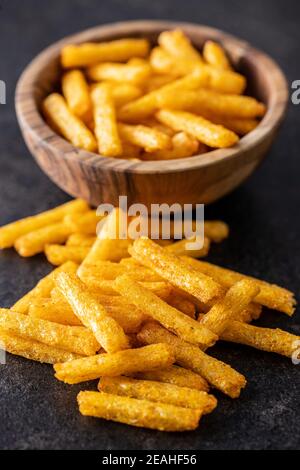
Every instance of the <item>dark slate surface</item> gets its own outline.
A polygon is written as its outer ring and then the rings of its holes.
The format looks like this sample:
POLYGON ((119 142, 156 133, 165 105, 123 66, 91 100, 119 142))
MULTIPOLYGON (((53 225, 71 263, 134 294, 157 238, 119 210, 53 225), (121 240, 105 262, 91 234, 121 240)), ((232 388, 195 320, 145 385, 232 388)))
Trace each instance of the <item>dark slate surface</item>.
MULTIPOLYGON (((212 353, 228 362, 246 375, 249 384, 240 399, 234 401, 219 395, 219 406, 213 414, 204 418, 198 431, 184 434, 165 434, 82 417, 77 411, 76 393, 85 386, 66 386, 54 379, 51 367, 8 355, 6 366, 0 366, 0 448, 13 449, 278 449, 299 449, 299 409, 300 366, 293 366, 290 360, 240 346, 218 345, 212 353)), ((34 163, 23 142, 15 117, 13 98, 17 78, 28 61, 44 47, 63 36, 100 23, 139 18, 173 19, 198 22, 218 27, 240 36, 272 55, 284 69, 290 82, 300 77, 299 59, 300 47, 299 3, 292 1, 253 0, 249 3, 236 0, 217 1, 107 0, 40 1, 30 0, 23 2, 9 0, 0 2, 0 79, 7 81, 7 106, 0 106, 0 180, 1 224, 22 216, 43 210, 67 200, 68 196, 53 185, 34 163)), ((300 260, 299 221, 299 141, 300 107, 290 105, 288 115, 277 141, 264 164, 245 185, 220 202, 207 209, 206 215, 226 220, 231 226, 231 238, 221 245, 213 247, 210 257, 212 261, 279 283, 299 293, 300 260)), ((0 286, 1 306, 8 307, 51 269, 42 256, 23 261, 12 250, 0 253, 0 286)), ((290 320, 284 315, 267 312, 261 322, 265 325, 283 328, 300 335, 299 314, 290 320)))

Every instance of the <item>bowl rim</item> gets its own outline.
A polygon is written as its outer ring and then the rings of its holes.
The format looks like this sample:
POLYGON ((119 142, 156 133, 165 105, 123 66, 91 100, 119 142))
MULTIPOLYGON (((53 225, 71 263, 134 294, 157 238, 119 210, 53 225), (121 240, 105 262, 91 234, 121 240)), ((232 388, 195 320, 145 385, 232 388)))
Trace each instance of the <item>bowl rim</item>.
POLYGON ((277 63, 262 51, 252 47, 249 43, 219 29, 199 24, 186 22, 153 20, 133 20, 106 24, 89 28, 77 33, 64 37, 41 51, 27 66, 21 75, 18 81, 15 94, 15 103, 17 118, 21 129, 28 130, 35 135, 36 140, 43 141, 43 145, 54 151, 61 150, 64 154, 65 159, 78 162, 79 157, 81 165, 97 169, 127 173, 145 174, 154 173, 170 173, 193 170, 200 168, 213 166, 226 160, 239 158, 241 154, 249 151, 258 145, 277 129, 284 117, 288 100, 288 90, 287 81, 283 72, 277 63), (104 41, 111 36, 119 36, 131 34, 139 34, 174 28, 181 28, 193 34, 201 33, 222 43, 225 48, 235 46, 239 57, 243 57, 247 54, 254 55, 256 62, 263 66, 265 75, 272 85, 271 94, 266 114, 255 129, 241 138, 235 146, 223 149, 218 149, 202 154, 184 158, 171 160, 143 161, 138 162, 114 157, 105 157, 95 153, 89 152, 74 146, 52 130, 43 117, 34 98, 34 89, 39 86, 35 81, 37 76, 50 60, 57 58, 63 45, 70 43, 78 43, 95 40, 97 38, 104 41))

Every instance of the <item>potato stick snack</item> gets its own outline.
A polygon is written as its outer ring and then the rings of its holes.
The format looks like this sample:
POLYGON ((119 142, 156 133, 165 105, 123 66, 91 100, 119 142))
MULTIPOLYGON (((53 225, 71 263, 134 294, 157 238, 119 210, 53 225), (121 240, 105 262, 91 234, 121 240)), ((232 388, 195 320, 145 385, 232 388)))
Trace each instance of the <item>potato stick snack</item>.
POLYGON ((232 398, 236 398, 240 395, 241 389, 245 387, 246 383, 245 377, 233 369, 228 365, 206 354, 196 346, 185 342, 168 331, 156 323, 146 323, 138 335, 138 339, 144 344, 149 344, 165 342, 172 347, 176 358, 176 363, 185 368, 190 369, 203 377, 213 386, 232 398))
POLYGON ((96 141, 92 133, 82 120, 81 120, 70 111, 63 97, 57 93, 52 93, 46 97, 43 103, 43 111, 47 119, 50 123, 61 135, 75 146, 90 152, 96 151, 97 147, 96 141))
POLYGON ((80 216, 71 214, 72 215, 67 215, 64 219, 64 224, 73 232, 78 232, 82 234, 91 235, 96 236, 96 231, 97 225, 104 217, 97 216, 96 211, 92 210, 85 213, 80 216))
POLYGON ((130 349, 121 351, 114 353, 104 353, 74 361, 59 364, 55 364, 54 369, 56 378, 70 384, 78 383, 99 378, 102 376, 114 376, 130 374, 141 371, 159 368, 169 367, 174 361, 174 356, 170 347, 165 344, 156 344, 135 349, 130 349))
POLYGON ((195 154, 200 154, 205 152, 208 150, 204 144, 201 146, 198 140, 184 132, 180 132, 175 134, 172 138, 172 148, 159 150, 149 153, 145 153, 140 157, 144 160, 165 160, 172 159, 185 158, 191 156, 195 154))
POLYGON ((75 313, 86 327, 92 331, 100 345, 108 352, 115 352, 122 349, 127 349, 129 345, 128 340, 121 326, 110 316, 102 305, 95 299, 91 293, 86 290, 85 286, 76 275, 72 275, 65 273, 60 273, 56 279, 57 285, 75 313))
POLYGON ((122 377, 104 377, 100 379, 98 387, 99 391, 112 394, 130 397, 131 398, 144 399, 155 402, 165 403, 186 408, 200 409, 203 414, 207 414, 213 411, 217 404, 215 397, 204 392, 186 387, 180 387, 176 385, 146 380, 137 380, 132 378, 122 377))
POLYGON ((161 33, 158 38, 158 42, 160 46, 168 52, 168 53, 179 61, 182 57, 185 60, 191 61, 195 64, 202 64, 203 62, 202 58, 200 54, 193 46, 190 41, 181 30, 175 30, 171 31, 165 31, 161 33))
POLYGON ((96 239, 97 238, 83 233, 72 233, 68 238, 66 242, 66 246, 73 246, 90 247, 92 246, 96 239))
POLYGON ((68 262, 52 271, 46 276, 39 281, 35 287, 26 294, 13 305, 12 310, 13 310, 19 313, 27 313, 30 305, 36 301, 36 299, 40 299, 44 297, 49 297, 50 293, 53 288, 55 284, 56 276, 61 272, 75 273, 77 269, 77 265, 72 262, 68 262))
POLYGON ((97 139, 99 154, 106 156, 117 156, 122 154, 122 146, 117 127, 115 107, 110 87, 106 84, 100 84, 93 88, 91 95, 93 107, 93 113, 95 125, 95 134, 97 139))
POLYGON ((205 42, 203 49, 203 57, 206 62, 212 66, 224 70, 232 70, 232 68, 225 52, 222 46, 217 43, 209 40, 205 42))
POLYGON ((59 348, 28 339, 19 337, 0 328, 0 340, 1 344, 7 352, 32 360, 40 362, 53 364, 59 361, 67 362, 81 357, 77 354, 66 351, 59 348))
POLYGON ((175 292, 171 292, 170 296, 166 300, 169 305, 189 316, 194 319, 195 319, 196 313, 196 308, 195 304, 186 298, 176 293, 176 295, 175 296, 175 292))
POLYGON ((95 43, 86 43, 78 45, 70 45, 64 46, 61 52, 61 62, 63 67, 68 68, 89 66, 99 62, 112 61, 117 61, 121 62, 126 61, 133 57, 143 57, 147 56, 149 49, 149 42, 145 39, 130 39, 121 39, 109 42, 95 43))
POLYGON ((0 329, 24 338, 42 343, 84 356, 94 355, 101 347, 91 332, 85 328, 79 327, 67 326, 32 317, 31 316, 18 313, 12 310, 4 309, 0 309, 0 329))
MULTIPOLYGON (((80 275, 81 280, 85 283, 88 289, 93 292, 94 295, 109 295, 113 296, 118 294, 116 287, 115 281, 111 280, 103 280, 93 276, 85 277, 84 275, 81 279, 80 275)), ((172 286, 168 283, 164 281, 160 282, 141 282, 137 281, 139 285, 154 293, 154 294, 163 299, 167 299, 172 291, 172 286)))
POLYGON ((0 249, 8 248, 13 246, 16 240, 22 236, 46 226, 61 222, 65 215, 73 213, 82 213, 88 210, 88 206, 86 202, 80 199, 76 199, 57 207, 33 216, 27 217, 0 227, 0 249))
POLYGON ((201 301, 205 302, 221 295, 223 291, 220 285, 216 283, 213 279, 207 276, 198 276, 195 270, 188 268, 187 264, 177 257, 147 238, 142 237, 134 242, 132 252, 132 256, 143 265, 152 269, 158 274, 177 287, 185 291, 201 301))
POLYGON ((69 261, 73 262, 78 263, 82 262, 89 253, 90 247, 88 246, 66 246, 54 244, 50 244, 45 246, 45 254, 49 262, 55 266, 59 266, 69 261))
POLYGON ((255 281, 260 289, 259 294, 255 297, 255 302, 259 303, 271 309, 278 310, 290 316, 293 314, 296 301, 295 301, 293 293, 286 289, 276 285, 234 271, 206 262, 185 257, 184 260, 186 262, 195 269, 211 277, 224 286, 228 288, 232 286, 235 283, 243 279, 247 279, 255 281))
POLYGON ((227 292, 224 297, 217 302, 204 316, 201 320, 201 324, 205 326, 219 336, 226 328, 229 321, 237 319, 242 312, 246 309, 252 300, 256 297, 259 292, 259 288, 254 281, 246 280, 242 280, 233 285, 227 292))
POLYGON ((141 85, 146 82, 151 73, 151 67, 146 61, 142 61, 137 63, 129 61, 128 63, 124 64, 107 62, 98 64, 91 67, 87 70, 87 74, 90 79, 95 81, 108 80, 115 81, 123 83, 125 82, 136 85, 141 85))
POLYGON ((68 105, 71 111, 77 116, 84 121, 88 120, 92 114, 92 107, 89 89, 89 86, 82 71, 80 70, 72 70, 65 73, 62 78, 62 91, 68 105))
POLYGON ((119 134, 123 140, 135 145, 143 148, 149 152, 165 149, 171 148, 171 138, 165 134, 156 129, 141 125, 131 125, 119 123, 118 126, 119 134))
POLYGON ((132 375, 136 378, 144 380, 149 380, 173 384, 182 387, 187 387, 192 389, 196 389, 202 391, 208 392, 209 388, 207 381, 202 377, 198 374, 187 369, 174 365, 166 369, 159 370, 159 369, 150 371, 142 372, 137 373, 132 375))
POLYGON ((300 336, 297 336, 283 330, 258 327, 237 321, 230 321, 227 327, 221 335, 221 339, 232 342, 247 345, 264 351, 276 353, 291 358, 296 353, 297 347, 299 347, 300 336))
POLYGON ((16 250, 21 256, 26 257, 32 256, 39 253, 43 251, 46 245, 52 243, 64 243, 70 235, 71 231, 67 226, 62 223, 55 224, 44 227, 41 228, 22 236, 16 240, 15 245, 16 250))
POLYGON ((81 414, 115 421, 135 426, 164 431, 187 431, 195 429, 198 425, 201 415, 201 410, 190 409, 159 403, 153 403, 149 401, 117 396, 104 393, 85 391, 79 393, 77 398, 81 414))
POLYGON ((200 89, 198 90, 186 90, 180 94, 175 95, 170 93, 165 93, 158 98, 159 107, 187 111, 202 115, 202 111, 205 118, 205 113, 221 118, 227 118, 252 119, 258 117, 262 117, 265 113, 266 107, 263 103, 259 102, 254 98, 249 96, 245 96, 228 94, 221 94, 211 90, 200 89))
POLYGON ((239 140, 238 136, 233 132, 219 125, 214 124, 207 120, 201 117, 188 112, 167 110, 165 109, 156 113, 156 118, 163 123, 178 131, 185 131, 198 139, 206 145, 218 148, 224 148, 232 146, 239 140))
POLYGON ((154 294, 141 286, 128 275, 124 275, 117 278, 115 283, 117 291, 121 294, 131 303, 132 303, 143 312, 159 322, 185 340, 199 345, 203 347, 208 347, 214 344, 218 337, 212 333, 208 329, 198 328, 199 323, 190 317, 170 306, 154 294))
POLYGON ((132 269, 124 263, 122 264, 109 261, 105 260, 100 260, 92 264, 84 263, 86 264, 82 265, 80 271, 82 280, 91 276, 97 277, 101 280, 114 280, 119 276, 123 274, 128 273, 136 280, 140 281, 153 282, 157 282, 162 281, 162 278, 148 268, 141 266, 132 269))
POLYGON ((187 244, 196 241, 196 237, 191 238, 193 239, 183 239, 174 243, 173 244, 166 247, 165 250, 177 256, 183 256, 185 255, 190 256, 195 258, 199 258, 207 256, 208 253, 210 248, 210 242, 209 238, 205 237, 204 239, 204 243, 202 248, 196 250, 192 250, 187 248, 187 244))

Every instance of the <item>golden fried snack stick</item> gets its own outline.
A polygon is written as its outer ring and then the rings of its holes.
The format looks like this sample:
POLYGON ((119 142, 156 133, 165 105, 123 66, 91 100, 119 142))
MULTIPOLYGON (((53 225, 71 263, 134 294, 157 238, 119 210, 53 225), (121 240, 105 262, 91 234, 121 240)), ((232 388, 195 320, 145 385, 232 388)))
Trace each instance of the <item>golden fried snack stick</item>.
POLYGON ((156 113, 156 118, 163 123, 169 126, 176 131, 184 131, 195 137, 201 142, 211 147, 222 148, 230 147, 236 144, 239 139, 235 133, 219 125, 214 124, 200 116, 187 112, 162 109, 156 113))
POLYGON ((174 361, 174 355, 170 346, 163 344, 156 344, 135 349, 130 349, 121 351, 114 353, 108 353, 100 354, 86 358, 69 362, 54 365, 55 375, 56 378, 70 384, 78 383, 99 378, 103 376, 111 376, 126 375, 146 370, 169 367, 174 361))
POLYGON ((65 263, 71 261, 69 262, 81 263, 89 253, 90 247, 88 246, 69 246, 54 244, 50 244, 45 246, 44 251, 45 249, 45 254, 48 261, 55 266, 59 266, 65 263))
POLYGON ((131 125, 119 123, 118 126, 119 133, 122 139, 127 142, 143 148, 148 152, 152 152, 164 149, 170 149, 172 144, 171 138, 162 132, 156 129, 142 125, 131 125))
POLYGON ((95 210, 92 210, 85 213, 80 216, 71 214, 67 215, 64 219, 64 224, 73 232, 78 232, 79 234, 83 234, 95 236, 96 234, 97 225, 104 217, 97 216, 95 210))
POLYGON ((88 77, 92 80, 96 81, 109 80, 123 83, 123 82, 132 84, 137 85, 143 85, 147 80, 151 73, 151 68, 148 62, 141 59, 138 60, 134 59, 127 62, 129 63, 124 64, 107 62, 98 64, 88 68, 87 73, 88 77))
POLYGON ((206 380, 198 374, 190 370, 174 365, 166 369, 141 372, 133 374, 134 378, 145 380, 149 380, 172 384, 181 387, 186 387, 202 391, 208 392, 209 386, 206 380))
POLYGON ((149 239, 143 237, 135 241, 131 251, 132 257, 142 264, 150 268, 162 277, 180 289, 190 294, 200 301, 205 302, 222 295, 223 291, 222 287, 210 277, 200 275, 194 270, 189 268, 185 262, 149 239))
POLYGON ((190 317, 170 306, 154 294, 142 286, 128 275, 122 275, 116 279, 115 283, 117 291, 147 315, 156 320, 167 328, 174 332, 183 339, 201 346, 202 347, 208 347, 214 344, 218 337, 213 333, 190 317))
POLYGON ((209 64, 214 67, 224 70, 232 70, 232 68, 225 52, 222 46, 214 41, 209 40, 205 42, 202 53, 204 60, 209 64))
POLYGON ((91 247, 97 238, 83 233, 74 233, 69 236, 67 240, 66 245, 67 246, 91 247))
POLYGON ((29 257, 42 252, 47 244, 60 244, 65 242, 70 235, 71 231, 64 223, 58 223, 51 225, 47 226, 28 233, 22 236, 16 240, 15 244, 15 248, 19 255, 25 257, 29 257))
MULTIPOLYGON (((46 320, 65 325, 76 326, 82 326, 82 322, 80 320, 74 313, 69 304, 65 301, 62 302, 51 299, 41 299, 30 306, 28 314, 32 317, 46 320)), ((132 305, 122 302, 120 296, 114 296, 115 299, 120 301, 115 303, 107 301, 99 296, 97 299, 105 308, 108 314, 123 328, 125 333, 133 333, 138 332, 142 322, 145 318, 144 314, 132 305)))
POLYGON ((206 262, 186 257, 185 256, 184 261, 197 271, 210 276, 225 287, 229 288, 235 283, 243 279, 247 279, 255 281, 260 290, 259 294, 255 297, 255 302, 259 303, 271 309, 278 310, 290 316, 294 313, 294 307, 296 302, 293 293, 288 290, 277 285, 266 282, 228 269, 206 262))
POLYGON ((218 243, 222 241, 227 238, 228 238, 229 234, 229 226, 224 222, 216 220, 215 221, 211 220, 205 220, 204 225, 204 233, 207 238, 216 243, 218 243))
POLYGON ((223 340, 247 345, 257 349, 278 354, 291 358, 299 346, 300 337, 279 329, 262 328, 237 321, 231 321, 220 337, 223 340))
POLYGON ((158 150, 154 152, 142 154, 141 159, 146 160, 164 160, 184 158, 197 154, 198 155, 206 152, 207 148, 204 144, 200 145, 199 141, 193 137, 184 132, 177 132, 172 137, 172 148, 168 149, 158 150))
POLYGON ((66 214, 77 213, 82 213, 88 211, 88 206, 86 202, 80 199, 76 199, 57 207, 33 216, 27 217, 0 227, 0 249, 8 248, 13 246, 16 240, 22 236, 46 226, 61 222, 66 214))
POLYGON ((115 107, 110 87, 106 84, 100 84, 92 89, 91 95, 93 106, 93 113, 95 125, 95 133, 97 140, 99 153, 104 156, 115 157, 122 154, 122 144, 119 136, 116 119, 116 114, 115 107))
POLYGON ((26 294, 13 305, 12 310, 21 313, 27 313, 29 306, 39 299, 50 296, 51 291, 55 285, 56 276, 61 272, 68 272, 75 273, 77 269, 78 265, 72 262, 68 262, 52 271, 46 276, 40 280, 34 288, 26 294))
POLYGON ((208 253, 210 248, 210 239, 204 236, 204 240, 203 247, 199 249, 194 250, 188 249, 187 244, 191 243, 196 241, 196 237, 194 237, 190 239, 183 239, 179 241, 176 241, 172 244, 166 247, 165 250, 177 256, 185 256, 183 255, 190 256, 196 258, 201 258, 207 256, 208 253))
POLYGON ((92 331, 100 345, 108 352, 115 352, 129 347, 129 342, 121 326, 109 315, 105 309, 90 292, 88 292, 85 285, 75 274, 59 273, 56 279, 57 285, 75 313, 86 327, 92 331))
POLYGON ((218 301, 204 316, 201 320, 200 323, 205 326, 219 336, 226 328, 229 321, 237 319, 248 306, 253 299, 259 294, 259 288, 254 281, 246 279, 236 283, 231 287, 229 289, 223 298, 218 301))
POLYGON ((82 71, 80 70, 72 70, 65 73, 62 78, 62 91, 68 105, 68 106, 73 113, 85 122, 92 117, 92 107, 90 95, 89 86, 82 71))
POLYGON ((6 309, 0 309, 0 329, 24 338, 42 343, 84 356, 94 355, 101 347, 91 332, 85 328, 74 326, 67 326, 51 322, 6 309))
POLYGON ((67 140, 75 146, 91 152, 95 152, 97 148, 97 144, 94 136, 87 126, 85 125, 83 121, 71 112, 63 96, 57 93, 52 93, 47 96, 43 102, 43 111, 45 116, 53 128, 63 136, 67 140))
POLYGON ((138 122, 150 116, 158 109, 158 102, 165 93, 169 95, 171 93, 175 94, 181 92, 186 89, 197 89, 203 82, 203 73, 199 69, 186 76, 178 79, 146 94, 140 98, 125 105, 118 112, 118 117, 121 121, 130 122, 138 122))
POLYGON ((94 263, 100 260, 104 260, 117 261, 128 256, 128 247, 133 241, 127 238, 121 240, 119 232, 120 228, 120 220, 124 217, 127 223, 126 215, 124 213, 120 208, 115 208, 107 217, 100 233, 89 253, 80 267, 79 266, 78 274, 80 277, 81 271, 85 265, 94 263))
POLYGON ((109 42, 95 43, 85 43, 78 45, 67 45, 62 48, 61 55, 61 60, 62 66, 66 68, 83 67, 93 65, 99 62, 112 61, 121 62, 126 61, 133 57, 146 57, 149 51, 149 42, 145 39, 121 39, 109 42))
POLYGON ((150 269, 144 267, 140 265, 136 267, 132 268, 124 263, 117 263, 106 260, 98 260, 91 264, 87 263, 81 266, 80 273, 82 280, 87 279, 92 276, 104 280, 115 280, 119 276, 123 274, 128 273, 135 279, 139 281, 152 282, 157 282, 162 281, 162 278, 155 273, 150 269))
POLYGON ((196 346, 186 342, 177 337, 156 323, 146 323, 138 335, 138 339, 144 344, 162 343, 166 343, 172 347, 178 364, 186 369, 190 369, 203 377, 213 386, 232 398, 236 398, 240 395, 241 389, 245 387, 246 381, 244 376, 226 364, 208 355, 202 351, 196 346))
POLYGON ((123 423, 139 427, 171 432, 180 431, 187 431, 196 429, 201 417, 201 410, 189 409, 161 403, 153 403, 149 401, 117 396, 109 394, 89 391, 83 391, 78 394, 77 399, 80 413, 86 416, 91 416, 123 423))
POLYGON ((186 90, 179 94, 165 93, 159 97, 158 102, 160 108, 175 109, 195 113, 204 117, 208 116, 207 120, 212 116, 221 119, 230 119, 234 118, 243 119, 252 119, 258 117, 262 117, 266 111, 266 106, 252 97, 232 94, 222 94, 211 90, 203 89, 196 90, 186 90))
POLYGON ((196 307, 194 303, 190 300, 181 295, 176 292, 172 291, 170 295, 165 301, 171 306, 187 315, 192 318, 195 319, 196 315, 196 307))
POLYGON ((203 62, 201 55, 193 46, 191 42, 187 36, 181 30, 178 29, 170 31, 164 31, 159 35, 158 40, 159 45, 166 51, 177 60, 186 60, 192 62, 196 65, 197 64, 202 64, 203 62))
POLYGON ((29 339, 19 337, 7 331, 0 329, 0 347, 10 353, 16 355, 24 357, 24 358, 40 362, 54 364, 58 362, 65 362, 80 358, 80 355, 63 350, 57 347, 51 346, 29 339))
POLYGON ((210 395, 205 392, 185 387, 180 387, 176 385, 146 380, 137 380, 132 378, 122 377, 104 377, 100 379, 98 386, 99 391, 138 399, 144 399, 155 402, 165 403, 186 408, 200 409, 202 414, 209 414, 214 410, 217 404, 217 401, 213 395, 210 395))

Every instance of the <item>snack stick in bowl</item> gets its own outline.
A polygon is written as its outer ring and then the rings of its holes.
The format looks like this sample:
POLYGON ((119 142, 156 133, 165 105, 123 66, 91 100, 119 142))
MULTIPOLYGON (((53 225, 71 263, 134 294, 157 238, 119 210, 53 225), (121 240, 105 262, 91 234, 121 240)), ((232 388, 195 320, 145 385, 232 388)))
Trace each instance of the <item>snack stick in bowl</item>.
POLYGON ((236 398, 240 395, 241 389, 245 387, 246 381, 244 376, 226 364, 208 355, 202 351, 196 346, 186 342, 177 337, 156 323, 149 322, 145 324, 139 334, 137 335, 142 344, 166 343, 172 347, 176 358, 176 363, 185 368, 190 369, 203 377, 213 386, 232 398, 236 398))
POLYGON ((57 268, 52 271, 46 276, 39 281, 36 286, 15 303, 12 308, 15 311, 21 313, 27 313, 29 306, 33 303, 38 299, 44 298, 50 296, 51 291, 55 285, 56 277, 60 272, 75 273, 78 267, 78 265, 72 262, 68 262, 57 268))
POLYGON ((290 291, 277 285, 266 282, 219 266, 206 262, 200 260, 196 260, 189 257, 184 257, 185 262, 199 272, 210 276, 225 287, 229 288, 230 287, 237 282, 243 279, 247 279, 252 280, 256 283, 260 290, 254 301, 271 309, 280 311, 290 316, 293 315, 296 301, 295 302, 294 294, 290 291))
POLYGON ((43 111, 47 119, 55 130, 56 130, 67 140, 75 146, 91 152, 97 151, 97 143, 92 133, 86 125, 76 116, 70 111, 63 97, 57 93, 53 93, 48 95, 43 102, 43 111))
POLYGON ((70 228, 63 223, 58 223, 41 228, 22 236, 16 240, 15 245, 16 250, 21 256, 26 257, 32 256, 41 252, 44 251, 46 245, 52 243, 56 244, 64 243, 67 239, 71 232, 70 228))
POLYGON ((83 391, 79 393, 77 398, 79 406, 79 411, 85 416, 91 416, 123 423, 139 427, 171 432, 180 431, 188 431, 196 429, 199 423, 201 416, 201 410, 189 409, 162 403, 154 403, 147 400, 142 400, 109 394, 90 391, 83 391))
POLYGON ((199 276, 195 270, 189 268, 185 262, 149 239, 143 237, 134 241, 131 251, 132 256, 140 263, 150 268, 173 285, 193 296, 200 301, 205 302, 220 296, 224 291, 220 284, 216 283, 211 277, 205 276, 199 276))
POLYGON ((140 372, 132 375, 133 377, 138 379, 156 381, 160 382, 173 384, 182 387, 186 387, 202 391, 208 392, 209 386, 206 380, 198 374, 188 369, 174 365, 166 369, 159 369, 150 371, 140 372))
POLYGON ((185 132, 179 132, 174 134, 172 138, 172 148, 168 149, 158 150, 154 152, 149 153, 145 153, 140 157, 144 160, 164 160, 184 158, 197 154, 205 153, 207 150, 207 148, 204 144, 200 145, 199 141, 185 132))
POLYGON ((89 208, 86 202, 80 199, 76 199, 57 207, 33 216, 27 217, 0 227, 0 249, 12 247, 17 239, 25 235, 30 232, 32 232, 46 226, 54 224, 62 221, 65 215, 69 214, 86 212, 89 208))
POLYGON ((55 364, 54 369, 56 378, 66 383, 73 384, 96 379, 105 376, 116 376, 130 374, 142 371, 168 367, 174 363, 174 355, 171 348, 165 344, 156 344, 135 349, 129 349, 113 353, 106 353, 84 358, 70 362, 55 364))
POLYGON ((66 246, 74 246, 87 247, 91 247, 97 238, 95 236, 87 235, 83 233, 72 233, 68 238, 66 242, 66 246))
POLYGON ((61 273, 57 275, 56 281, 57 285, 75 313, 86 327, 90 329, 94 333, 95 337, 101 346, 108 352, 113 352, 124 349, 129 348, 129 343, 125 333, 121 326, 110 316, 102 305, 95 299, 91 293, 87 291, 85 284, 75 275, 71 275, 66 273, 61 273))
POLYGON ((55 266, 59 266, 69 261, 77 263, 81 263, 89 253, 90 247, 88 246, 67 246, 55 244, 50 244, 45 246, 45 254, 49 262, 55 266))
POLYGON ((161 47, 156 47, 151 50, 149 60, 153 70, 160 76, 164 77, 169 77, 173 79, 180 77, 193 72, 198 61, 196 62, 183 58, 177 60, 164 49, 161 47))
POLYGON ((62 91, 65 98, 68 106, 73 113, 85 122, 91 118, 92 114, 92 107, 90 95, 89 86, 82 71, 80 70, 72 70, 65 73, 62 78, 62 91))
POLYGON ((227 325, 230 320, 235 320, 248 306, 259 293, 259 288, 254 281, 248 280, 242 280, 233 285, 227 292, 223 298, 216 302, 210 310, 204 316, 200 323, 212 331, 218 336, 225 330, 227 325))
POLYGON ((164 108, 187 111, 195 113, 205 117, 205 113, 221 118, 225 118, 253 119, 257 117, 261 117, 265 114, 266 106, 252 97, 246 96, 227 94, 223 94, 210 90, 200 89, 198 90, 185 90, 180 94, 175 95, 167 92, 158 97, 158 103, 160 108, 164 108))
POLYGON ((295 355, 299 360, 299 351, 300 337, 279 329, 273 329, 251 325, 237 321, 230 321, 221 335, 221 339, 227 341, 247 345, 263 351, 272 352, 291 358, 295 355), (297 355, 297 350, 298 352, 298 358, 297 355))
POLYGON ((232 70, 232 68, 228 58, 222 46, 214 41, 209 40, 204 43, 203 52, 203 57, 206 62, 212 66, 224 70, 232 70))
POLYGON ((159 74, 154 74, 148 78, 146 85, 146 93, 148 93, 161 87, 175 80, 177 76, 170 74, 161 74, 157 73, 159 74))
POLYGON ((118 110, 118 119, 127 122, 139 122, 151 116, 158 108, 158 99, 162 99, 161 97, 166 93, 168 94, 181 92, 186 89, 197 89, 203 82, 205 78, 202 71, 198 69, 194 72, 165 85, 158 89, 144 95, 140 98, 127 104, 118 110))
POLYGON ((191 113, 164 109, 156 113, 156 118, 163 123, 178 131, 184 131, 194 136, 201 142, 211 147, 222 148, 230 147, 236 144, 239 139, 235 133, 219 125, 214 124, 200 116, 191 113))
POLYGON ((56 364, 58 360, 65 362, 79 358, 83 356, 69 352, 54 346, 50 346, 46 344, 26 338, 25 339, 0 328, 0 340, 1 348, 10 353, 16 355, 32 360, 44 363, 56 364))
POLYGON ((138 380, 131 378, 119 376, 120 377, 104 377, 100 379, 98 387, 99 391, 102 392, 139 399, 144 399, 155 402, 165 403, 186 408, 192 408, 201 410, 202 414, 208 414, 212 412, 216 406, 217 402, 214 396, 202 391, 197 390, 186 387, 180 387, 176 385, 146 380, 138 380))
POLYGON ((156 129, 142 125, 131 125, 120 123, 119 122, 118 127, 119 133, 122 139, 130 143, 143 148, 148 152, 171 148, 172 144, 171 138, 162 132, 156 129))
POLYGON ((189 39, 181 30, 177 29, 172 31, 165 31, 159 34, 158 41, 159 45, 178 61, 182 59, 190 61, 196 64, 202 64, 203 62, 202 58, 200 54, 193 46, 189 39))
POLYGON ((99 84, 93 88, 91 95, 93 107, 93 113, 95 125, 95 134, 97 139, 99 154, 106 156, 111 156, 115 157, 122 154, 122 146, 117 127, 115 106, 113 100, 111 89, 108 84, 99 84))
POLYGON ((0 309, 0 329, 24 338, 33 340, 71 352, 76 353, 82 356, 88 356, 96 354, 100 347, 94 336, 90 331, 83 327, 71 326, 67 326, 37 318, 6 309, 0 309))
POLYGON ((148 62, 140 60, 139 62, 135 62, 132 60, 125 64, 117 63, 101 63, 91 67, 87 69, 87 74, 90 79, 96 81, 109 80, 123 83, 127 83, 137 85, 141 85, 146 82, 151 73, 151 68, 148 62))
POLYGON ((63 67, 68 68, 90 66, 102 62, 112 61, 121 62, 126 61, 133 57, 147 57, 149 50, 149 42, 145 39, 135 39, 129 38, 127 39, 121 39, 108 42, 96 43, 85 43, 78 45, 67 45, 62 48, 61 55, 61 62, 63 67))
POLYGON ((199 322, 186 315, 168 304, 162 300, 153 293, 142 286, 128 275, 126 274, 117 278, 115 283, 117 291, 126 298, 129 302, 134 304, 138 308, 145 314, 156 320, 185 340, 199 345, 203 347, 208 347, 214 344, 218 337, 206 328, 198 328, 199 322))

